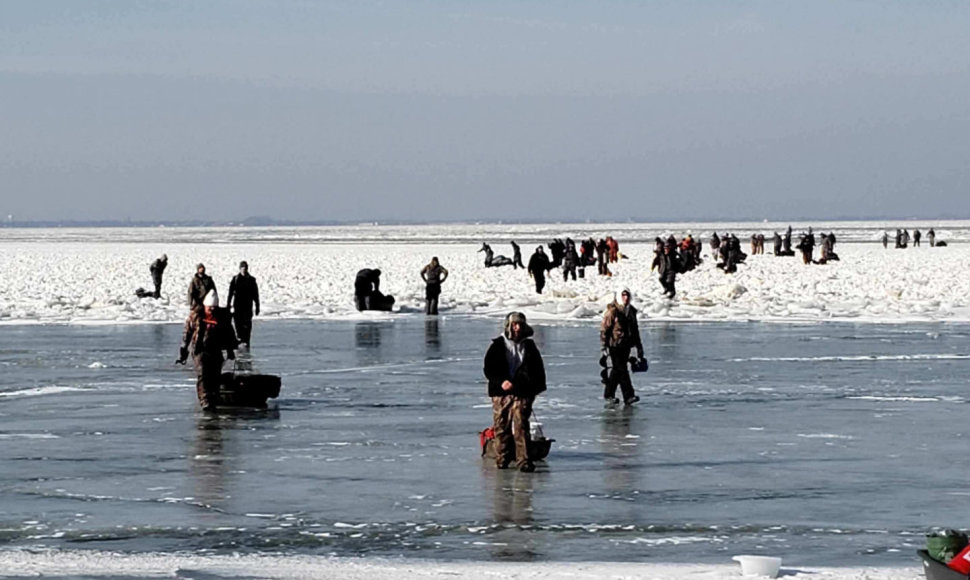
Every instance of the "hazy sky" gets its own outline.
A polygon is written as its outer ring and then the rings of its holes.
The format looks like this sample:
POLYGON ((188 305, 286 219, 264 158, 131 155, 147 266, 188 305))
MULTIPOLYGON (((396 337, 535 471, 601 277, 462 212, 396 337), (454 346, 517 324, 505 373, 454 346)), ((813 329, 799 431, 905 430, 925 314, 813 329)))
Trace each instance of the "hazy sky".
POLYGON ((189 1, 0 0, 0 213, 23 219, 240 219, 250 216, 315 220, 681 219, 702 218, 970 217, 970 3, 962 1, 575 1, 189 1))

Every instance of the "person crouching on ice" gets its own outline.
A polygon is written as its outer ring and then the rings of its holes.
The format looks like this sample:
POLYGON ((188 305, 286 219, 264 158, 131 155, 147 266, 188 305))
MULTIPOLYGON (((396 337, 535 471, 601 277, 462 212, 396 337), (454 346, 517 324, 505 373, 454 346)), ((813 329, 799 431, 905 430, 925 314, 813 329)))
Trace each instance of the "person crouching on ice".
POLYGON ((637 319, 637 309, 631 305, 632 293, 628 288, 623 288, 607 307, 601 327, 602 360, 606 367, 604 396, 607 408, 615 406, 619 403, 615 396, 617 385, 621 389, 625 405, 631 405, 641 400, 635 394, 629 369, 631 349, 636 348, 638 359, 643 359, 644 355, 637 319))
POLYGON ((535 397, 546 389, 546 380, 543 362, 539 351, 531 337, 534 331, 527 323, 525 314, 519 312, 510 312, 505 319, 503 335, 495 338, 488 349, 484 361, 484 373, 488 381, 488 395, 492 399, 497 468, 502 469, 508 467, 514 457, 519 471, 533 472, 535 467, 528 454, 528 445, 530 437, 530 418, 535 397))
POLYGON ((197 395, 202 409, 206 411, 215 411, 224 359, 221 351, 226 350, 226 359, 234 360, 235 337, 230 324, 218 307, 219 302, 217 293, 211 289, 204 299, 201 307, 193 309, 185 324, 178 362, 183 365, 191 351, 197 375, 197 395))

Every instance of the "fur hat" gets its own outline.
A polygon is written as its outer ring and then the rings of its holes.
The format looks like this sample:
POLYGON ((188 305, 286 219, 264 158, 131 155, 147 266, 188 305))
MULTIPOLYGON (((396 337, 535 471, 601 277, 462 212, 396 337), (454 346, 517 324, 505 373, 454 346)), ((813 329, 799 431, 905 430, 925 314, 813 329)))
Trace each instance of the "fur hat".
POLYGON ((203 301, 203 306, 210 307, 219 307, 219 298, 217 292, 213 289, 208 292, 203 301))
POLYGON ((534 332, 531 326, 527 324, 526 316, 521 312, 513 311, 506 316, 504 324, 504 334, 506 337, 510 337, 510 330, 512 323, 517 322, 520 324, 520 338, 524 339, 533 335, 534 332))
POLYGON ((634 298, 634 294, 632 292, 628 287, 622 286, 616 290, 614 297, 617 304, 622 304, 622 294, 626 293, 630 296, 630 300, 632 304, 634 298))

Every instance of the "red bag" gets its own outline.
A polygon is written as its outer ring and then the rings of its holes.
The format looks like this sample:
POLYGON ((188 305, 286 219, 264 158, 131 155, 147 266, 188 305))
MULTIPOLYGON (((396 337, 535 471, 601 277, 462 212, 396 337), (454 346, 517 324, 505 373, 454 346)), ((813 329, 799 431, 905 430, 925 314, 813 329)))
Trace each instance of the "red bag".
POLYGON ((489 427, 480 432, 480 441, 482 457, 486 455, 486 447, 487 443, 495 437, 494 431, 493 427, 489 427))
POLYGON ((966 575, 970 574, 970 545, 968 545, 948 562, 947 566, 957 571, 962 574, 966 575))

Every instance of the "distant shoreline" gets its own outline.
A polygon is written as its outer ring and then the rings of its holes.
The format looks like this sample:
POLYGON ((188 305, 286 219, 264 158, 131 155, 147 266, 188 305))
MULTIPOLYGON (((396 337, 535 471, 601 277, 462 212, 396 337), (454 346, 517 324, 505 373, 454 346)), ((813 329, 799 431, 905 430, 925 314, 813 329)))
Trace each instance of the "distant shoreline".
POLYGON ((91 220, 50 220, 6 221, 0 222, 0 229, 33 228, 145 228, 282 227, 326 227, 437 226, 458 226, 542 225, 667 224, 696 223, 780 223, 883 222, 914 223, 949 222, 970 220, 970 217, 884 217, 880 216, 866 217, 834 217, 830 218, 808 217, 776 218, 729 218, 708 216, 689 218, 640 218, 621 220, 593 220, 582 218, 555 220, 542 219, 468 220, 419 221, 415 220, 376 220, 372 221, 336 220, 319 220, 299 221, 275 220, 268 218, 249 218, 239 221, 172 220, 168 221, 91 220))

